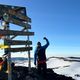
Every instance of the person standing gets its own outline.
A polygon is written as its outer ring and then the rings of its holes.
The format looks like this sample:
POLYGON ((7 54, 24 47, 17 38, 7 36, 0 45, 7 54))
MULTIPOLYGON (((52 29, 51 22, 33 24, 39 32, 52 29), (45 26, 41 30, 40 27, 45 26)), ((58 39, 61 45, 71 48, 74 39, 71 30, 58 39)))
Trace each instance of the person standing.
POLYGON ((37 47, 34 54, 34 64, 35 66, 37 62, 37 66, 38 72, 39 74, 43 72, 44 76, 46 73, 47 66, 46 61, 46 50, 49 45, 49 42, 47 38, 45 37, 42 39, 46 40, 46 43, 43 47, 40 42, 37 43, 37 47))

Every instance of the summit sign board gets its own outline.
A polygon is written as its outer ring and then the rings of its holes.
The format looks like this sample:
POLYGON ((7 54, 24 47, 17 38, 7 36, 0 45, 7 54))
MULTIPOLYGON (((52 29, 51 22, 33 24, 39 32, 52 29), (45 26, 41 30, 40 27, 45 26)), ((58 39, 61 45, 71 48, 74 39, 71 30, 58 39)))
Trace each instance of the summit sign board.
POLYGON ((25 26, 26 24, 29 28, 29 24, 26 23, 29 22, 31 23, 31 18, 28 17, 26 13, 26 8, 24 7, 15 6, 5 5, 0 4, 0 19, 3 19, 4 20, 3 16, 5 13, 8 14, 9 18, 8 18, 7 22, 15 24, 21 26, 25 26))

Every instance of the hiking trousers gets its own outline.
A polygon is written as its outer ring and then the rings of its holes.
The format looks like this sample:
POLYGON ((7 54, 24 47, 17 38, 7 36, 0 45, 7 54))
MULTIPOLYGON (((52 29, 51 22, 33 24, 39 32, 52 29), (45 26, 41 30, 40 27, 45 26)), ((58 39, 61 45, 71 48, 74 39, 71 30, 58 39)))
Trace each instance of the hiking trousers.
POLYGON ((37 65, 38 73, 41 74, 46 75, 47 68, 47 64, 45 63, 41 64, 39 64, 37 65))

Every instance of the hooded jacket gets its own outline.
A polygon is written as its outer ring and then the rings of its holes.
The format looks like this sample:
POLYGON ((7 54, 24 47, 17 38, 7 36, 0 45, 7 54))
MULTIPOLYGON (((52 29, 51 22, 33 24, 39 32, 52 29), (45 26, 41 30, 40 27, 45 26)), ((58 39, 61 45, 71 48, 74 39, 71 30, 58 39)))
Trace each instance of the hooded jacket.
POLYGON ((43 62, 45 61, 46 63, 46 56, 45 52, 48 46, 49 46, 49 42, 48 39, 44 39, 46 40, 46 44, 45 45, 40 47, 41 48, 36 48, 34 55, 34 63, 36 66, 36 61, 44 63, 43 62))

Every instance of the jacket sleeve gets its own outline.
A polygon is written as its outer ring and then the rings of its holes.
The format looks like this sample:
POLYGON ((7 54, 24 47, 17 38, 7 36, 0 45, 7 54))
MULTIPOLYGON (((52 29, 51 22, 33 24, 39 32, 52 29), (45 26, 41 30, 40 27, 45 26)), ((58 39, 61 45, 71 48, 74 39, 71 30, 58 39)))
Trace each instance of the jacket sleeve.
POLYGON ((37 55, 37 48, 34 53, 34 65, 36 65, 37 55))
POLYGON ((45 39, 46 41, 46 43, 43 47, 45 50, 50 44, 48 40, 49 39, 45 39))

